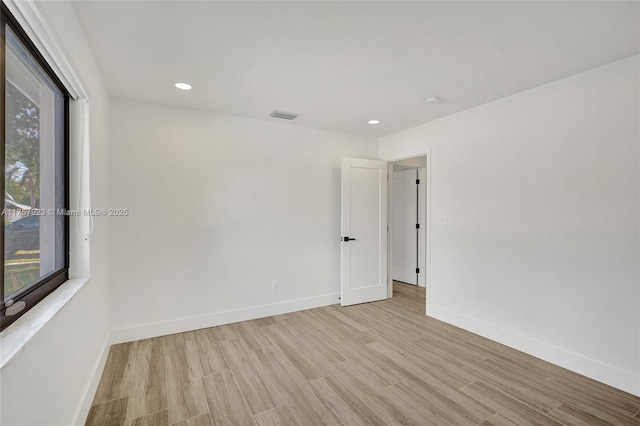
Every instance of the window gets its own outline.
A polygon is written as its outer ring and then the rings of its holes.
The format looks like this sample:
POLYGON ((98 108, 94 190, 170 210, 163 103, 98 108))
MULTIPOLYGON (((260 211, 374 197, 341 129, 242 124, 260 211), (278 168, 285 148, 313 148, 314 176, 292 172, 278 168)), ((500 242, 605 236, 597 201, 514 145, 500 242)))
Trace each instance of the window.
POLYGON ((0 239, 3 247, 2 282, 0 289, 0 326, 4 329, 68 279, 68 167, 68 93, 10 14, 3 4, 1 17, 0 78, 3 83, 0 88, 2 149, 0 156, 3 160, 5 169, 0 182, 4 188, 3 229, 0 239))

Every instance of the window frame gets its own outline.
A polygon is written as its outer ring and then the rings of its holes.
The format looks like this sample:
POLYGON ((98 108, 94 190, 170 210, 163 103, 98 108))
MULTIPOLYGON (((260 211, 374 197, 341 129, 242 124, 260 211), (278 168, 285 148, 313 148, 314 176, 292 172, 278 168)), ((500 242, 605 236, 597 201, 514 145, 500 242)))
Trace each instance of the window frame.
MULTIPOLYGON (((69 92, 32 41, 6 6, 2 2, 0 17, 0 109, 0 131, 2 135, 3 145, 0 150, 0 162, 4 165, 5 161, 6 127, 6 28, 9 27, 32 56, 62 93, 64 98, 63 113, 63 171, 64 209, 69 210, 70 205, 69 198, 69 108, 71 96, 69 92)), ((3 255, 3 260, 0 264, 0 273, 3 279, 0 289, 0 331, 5 329, 69 279, 69 241, 69 216, 65 216, 63 221, 64 225, 64 245, 64 266, 43 277, 25 289, 18 292, 13 299, 13 303, 25 302, 26 306, 18 312, 9 316, 5 316, 6 310, 4 288, 4 246, 5 242, 4 223, 0 232, 0 245, 3 255)), ((5 192, 5 174, 0 175, 0 184, 5 192)))

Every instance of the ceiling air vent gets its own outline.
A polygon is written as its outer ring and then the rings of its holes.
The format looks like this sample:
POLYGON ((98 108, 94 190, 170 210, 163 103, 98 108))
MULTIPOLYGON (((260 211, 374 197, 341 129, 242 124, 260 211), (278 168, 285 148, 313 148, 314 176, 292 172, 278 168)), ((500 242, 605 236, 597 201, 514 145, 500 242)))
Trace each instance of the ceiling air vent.
POLYGON ((274 110, 270 115, 272 117, 289 120, 294 120, 299 115, 292 113, 274 110))

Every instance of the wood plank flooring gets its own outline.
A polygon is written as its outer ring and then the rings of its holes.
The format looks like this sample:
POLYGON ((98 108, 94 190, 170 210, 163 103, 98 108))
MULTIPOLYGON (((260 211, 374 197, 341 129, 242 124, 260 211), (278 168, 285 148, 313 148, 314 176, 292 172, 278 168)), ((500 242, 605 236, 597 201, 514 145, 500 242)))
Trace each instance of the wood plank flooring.
POLYGON ((389 300, 343 308, 337 305, 112 346, 86 425, 169 425, 192 426, 225 425, 375 425, 398 424, 431 425, 640 425, 640 398, 631 395, 426 316, 424 289, 395 282, 395 297, 389 300))

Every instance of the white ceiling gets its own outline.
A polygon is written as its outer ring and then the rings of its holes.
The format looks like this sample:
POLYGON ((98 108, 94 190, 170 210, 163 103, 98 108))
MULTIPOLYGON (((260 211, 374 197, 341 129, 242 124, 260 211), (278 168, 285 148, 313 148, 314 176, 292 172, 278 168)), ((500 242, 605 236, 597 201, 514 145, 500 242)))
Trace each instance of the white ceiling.
POLYGON ((638 53, 640 49, 640 18, 638 2, 346 2, 89 1, 75 3, 75 7, 112 96, 282 122, 268 116, 275 109, 301 114, 294 124, 373 136, 386 135, 638 53), (189 93, 173 88, 175 81, 187 81, 194 86, 189 93), (441 97, 441 104, 427 104, 422 101, 429 95, 441 97), (377 127, 366 124, 373 117, 382 121, 377 127))

